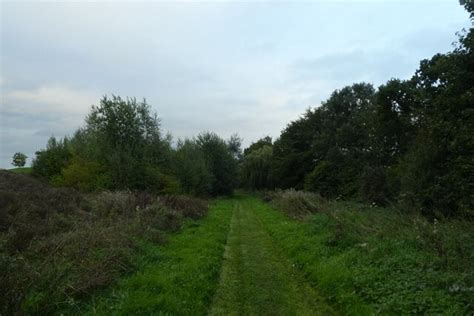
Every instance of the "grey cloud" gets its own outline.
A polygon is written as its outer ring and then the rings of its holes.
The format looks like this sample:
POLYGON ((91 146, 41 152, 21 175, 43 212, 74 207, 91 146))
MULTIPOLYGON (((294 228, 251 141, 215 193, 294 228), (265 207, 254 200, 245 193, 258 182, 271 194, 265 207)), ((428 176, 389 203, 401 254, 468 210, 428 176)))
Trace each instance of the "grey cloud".
POLYGON ((354 4, 321 2, 292 4, 216 3, 132 2, 116 3, 81 2, 67 3, 2 2, 1 23, 1 52, 0 167, 9 167, 9 161, 14 151, 23 151, 28 154, 44 146, 50 134, 61 136, 71 133, 81 125, 90 105, 97 103, 102 95, 114 93, 123 96, 145 97, 162 120, 163 129, 171 131, 175 137, 191 136, 203 130, 212 130, 226 137, 237 131, 244 137, 246 144, 268 134, 275 137, 288 122, 296 118, 309 106, 314 106, 329 96, 331 91, 356 81, 364 80, 378 84, 392 77, 406 77, 412 74, 421 58, 449 47, 455 33, 468 17, 455 2, 429 6, 407 2, 403 5, 374 1, 354 4), (448 14, 453 22, 442 20, 448 14))
POLYGON ((383 51, 370 52, 359 50, 351 51, 326 55, 311 59, 299 60, 291 67, 296 79, 301 80, 310 80, 317 78, 339 82, 348 82, 367 81, 376 83, 380 83, 393 77, 398 76, 405 77, 414 71, 413 63, 407 60, 403 54, 395 52, 383 51))

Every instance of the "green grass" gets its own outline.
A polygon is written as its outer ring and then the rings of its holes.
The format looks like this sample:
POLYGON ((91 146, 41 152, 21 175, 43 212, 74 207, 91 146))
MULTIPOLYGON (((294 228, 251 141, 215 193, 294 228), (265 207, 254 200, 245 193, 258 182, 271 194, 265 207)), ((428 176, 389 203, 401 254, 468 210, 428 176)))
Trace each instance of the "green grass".
MULTIPOLYGON (((135 259, 140 272, 124 278, 114 287, 99 293, 85 306, 80 307, 76 304, 71 309, 63 311, 64 314, 163 315, 258 315, 267 314, 290 315, 331 315, 335 312, 310 285, 301 273, 282 251, 265 229, 255 208, 262 207, 262 203, 245 195, 230 199, 220 199, 212 203, 209 213, 204 219, 196 222, 190 222, 178 233, 171 235, 168 245, 156 246, 146 243, 142 245, 143 254, 135 259)), ((272 214, 280 215, 276 211, 270 210, 272 214)))
POLYGON ((472 314, 474 297, 472 260, 474 251, 472 223, 452 222, 430 224, 424 219, 406 214, 402 216, 393 210, 367 207, 356 203, 339 202, 329 203, 327 213, 314 214, 304 221, 289 219, 285 214, 254 198, 254 209, 261 222, 275 241, 312 283, 314 287, 344 314, 361 315, 374 314, 434 314, 455 315, 472 314))
POLYGON ((231 225, 220 282, 210 315, 328 315, 335 314, 332 310, 306 281, 295 267, 279 249, 260 222, 255 209, 262 205, 256 201, 248 198, 242 198, 235 201, 234 212, 231 225))
POLYGON ((208 215, 202 220, 198 222, 191 222, 180 232, 171 236, 168 244, 164 246, 155 246, 149 245, 144 248, 145 254, 141 259, 141 271, 120 281, 118 285, 92 301, 87 311, 82 310, 77 313, 84 314, 144 315, 157 314, 171 314, 175 315, 206 314, 217 287, 223 255, 229 229, 230 218, 232 214, 233 202, 229 200, 217 200, 212 205, 208 215))
POLYGON ((295 266, 304 276, 312 286, 336 307, 339 313, 359 315, 362 314, 371 314, 374 310, 359 297, 353 293, 353 290, 348 282, 350 271, 343 265, 345 258, 342 256, 327 257, 325 253, 327 249, 325 242, 328 236, 327 232, 317 229, 311 224, 288 218, 284 213, 276 210, 269 205, 254 197, 248 198, 247 204, 250 204, 254 213, 258 218, 260 223, 269 234, 274 242, 276 247, 279 247, 281 252, 285 253, 295 266))
POLYGON ((472 314, 474 297, 472 289, 474 278, 472 266, 474 251, 472 223, 448 221, 441 223, 429 223, 423 218, 412 215, 402 215, 391 209, 373 208, 351 202, 333 202, 323 205, 320 212, 298 220, 292 218, 256 197, 240 195, 231 199, 219 199, 213 202, 209 214, 197 223, 189 221, 183 230, 171 236, 168 244, 161 246, 143 244, 143 255, 136 258, 139 272, 123 279, 114 287, 97 295, 86 308, 67 310, 64 314, 135 315, 165 314, 182 315, 260 315, 264 314, 295 315, 339 314, 350 315, 432 314, 455 315, 472 314))
POLYGON ((15 168, 7 170, 15 173, 25 174, 28 174, 32 173, 32 168, 30 167, 22 167, 18 168, 15 168))

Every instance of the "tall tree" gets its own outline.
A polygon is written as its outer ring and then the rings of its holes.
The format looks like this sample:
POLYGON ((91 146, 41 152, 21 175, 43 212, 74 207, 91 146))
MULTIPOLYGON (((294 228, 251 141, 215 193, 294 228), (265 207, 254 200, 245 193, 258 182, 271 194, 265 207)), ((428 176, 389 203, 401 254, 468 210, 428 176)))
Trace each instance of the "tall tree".
POLYGON ((211 180, 211 194, 215 195, 228 194, 232 193, 237 184, 238 174, 238 163, 236 158, 227 143, 215 133, 208 132, 204 132, 198 135, 196 142, 202 151, 207 165, 210 171, 212 179, 211 180))

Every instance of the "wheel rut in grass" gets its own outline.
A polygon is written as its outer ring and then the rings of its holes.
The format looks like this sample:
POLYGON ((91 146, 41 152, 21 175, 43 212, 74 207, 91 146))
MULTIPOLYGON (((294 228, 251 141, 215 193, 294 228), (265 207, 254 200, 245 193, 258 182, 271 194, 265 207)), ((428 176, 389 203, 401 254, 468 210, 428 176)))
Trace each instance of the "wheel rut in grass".
POLYGON ((325 304, 314 289, 308 284, 300 273, 278 248, 264 228, 256 213, 252 211, 252 204, 243 200, 235 199, 232 219, 221 272, 220 280, 210 312, 211 315, 325 315, 333 314, 331 309, 325 304))

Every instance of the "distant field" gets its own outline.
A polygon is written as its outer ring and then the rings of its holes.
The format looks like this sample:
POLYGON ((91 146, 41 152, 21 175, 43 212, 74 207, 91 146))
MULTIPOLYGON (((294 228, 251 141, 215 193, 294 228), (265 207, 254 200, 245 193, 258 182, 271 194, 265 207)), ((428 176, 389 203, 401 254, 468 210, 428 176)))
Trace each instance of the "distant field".
POLYGON ((20 168, 16 168, 7 170, 13 172, 17 173, 28 174, 32 172, 32 168, 30 167, 24 167, 20 168))

